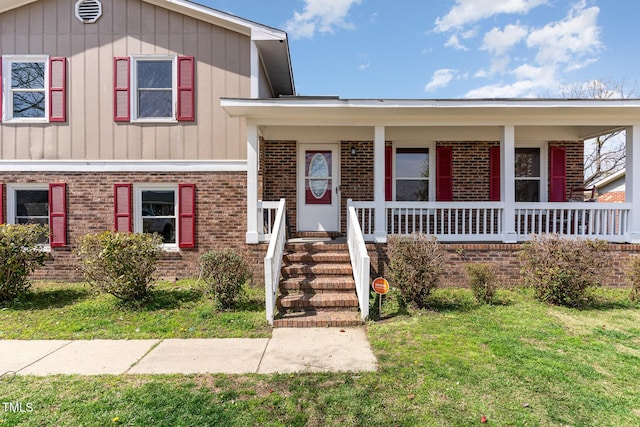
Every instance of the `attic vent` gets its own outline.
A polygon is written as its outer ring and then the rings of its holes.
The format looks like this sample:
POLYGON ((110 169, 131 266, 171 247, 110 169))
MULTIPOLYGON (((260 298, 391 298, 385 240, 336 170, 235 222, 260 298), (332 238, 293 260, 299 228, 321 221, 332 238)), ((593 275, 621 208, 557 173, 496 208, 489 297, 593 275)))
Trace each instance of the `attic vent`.
POLYGON ((86 24, 93 23, 97 21, 102 14, 102 4, 97 0, 79 0, 75 5, 75 13, 77 18, 82 22, 86 24))

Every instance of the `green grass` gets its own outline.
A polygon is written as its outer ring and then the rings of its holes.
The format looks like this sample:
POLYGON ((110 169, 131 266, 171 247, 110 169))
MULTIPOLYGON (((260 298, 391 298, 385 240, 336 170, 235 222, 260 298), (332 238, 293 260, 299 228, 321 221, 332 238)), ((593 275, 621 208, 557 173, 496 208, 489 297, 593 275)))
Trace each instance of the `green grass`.
POLYGON ((496 304, 489 306, 475 303, 469 290, 437 290, 433 296, 429 310, 412 311, 398 303, 395 292, 385 299, 379 321, 368 323, 368 334, 380 364, 380 372, 273 375, 123 376, 80 377, 76 376, 24 377, 0 380, 0 401, 31 403, 34 411, 27 413, 3 413, 0 406, 1 425, 155 425, 178 426, 198 425, 261 426, 346 425, 381 426, 458 426, 479 425, 483 414, 492 426, 640 426, 640 306, 627 300, 627 290, 599 290, 584 309, 560 308, 534 302, 531 292, 524 290, 499 291, 496 304))
POLYGON ((219 311, 212 300, 205 297, 196 281, 180 281, 176 283, 160 283, 154 288, 152 301, 138 308, 124 306, 115 297, 105 294, 95 295, 86 284, 36 283, 29 294, 11 303, 0 303, 0 339, 120 339, 230 337, 269 337, 270 333, 264 314, 264 298, 261 289, 250 288, 236 311, 219 311))

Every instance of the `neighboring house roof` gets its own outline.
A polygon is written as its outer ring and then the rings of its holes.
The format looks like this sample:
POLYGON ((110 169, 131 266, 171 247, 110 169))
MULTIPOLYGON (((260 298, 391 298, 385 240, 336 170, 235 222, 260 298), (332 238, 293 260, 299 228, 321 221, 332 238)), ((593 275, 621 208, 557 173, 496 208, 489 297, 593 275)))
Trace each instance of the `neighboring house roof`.
POLYGON ((623 169, 610 175, 594 183, 593 186, 597 189, 601 189, 606 187, 610 187, 618 181, 623 181, 617 184, 618 186, 622 185, 623 187, 626 173, 627 170, 623 169))
MULTIPOLYGON (((260 51, 260 55, 262 59, 273 90, 276 96, 285 95, 295 95, 295 87, 290 57, 288 40, 286 32, 220 11, 194 2, 183 0, 142 0, 142 1, 218 26, 251 37, 260 51)), ((0 13, 8 11, 40 0, 0 0, 0 13)))
POLYGON ((222 107, 233 117, 245 117, 265 124, 284 125, 304 124, 308 125, 335 124, 373 126, 379 125, 392 126, 412 125, 435 126, 501 126, 507 123, 519 126, 563 126, 575 138, 586 139, 620 130, 628 123, 635 123, 640 115, 640 99, 594 100, 560 99, 438 99, 417 100, 371 99, 341 99, 337 97, 289 97, 287 98, 262 100, 229 98, 220 99, 222 107))

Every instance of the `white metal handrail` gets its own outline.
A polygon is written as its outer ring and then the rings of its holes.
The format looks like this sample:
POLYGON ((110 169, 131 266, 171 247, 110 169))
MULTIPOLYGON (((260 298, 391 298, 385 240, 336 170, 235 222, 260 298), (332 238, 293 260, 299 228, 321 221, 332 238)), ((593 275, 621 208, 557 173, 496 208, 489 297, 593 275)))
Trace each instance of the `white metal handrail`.
POLYGON ((286 204, 284 198, 277 202, 278 206, 276 212, 266 257, 264 259, 265 298, 266 308, 266 317, 269 324, 273 325, 277 293, 279 284, 284 250, 286 242, 286 213, 285 215, 286 204))
POLYGON ((350 198, 347 203, 347 239, 353 273, 359 304, 362 319, 365 320, 369 317, 369 297, 370 259, 367 250, 356 210, 350 198))

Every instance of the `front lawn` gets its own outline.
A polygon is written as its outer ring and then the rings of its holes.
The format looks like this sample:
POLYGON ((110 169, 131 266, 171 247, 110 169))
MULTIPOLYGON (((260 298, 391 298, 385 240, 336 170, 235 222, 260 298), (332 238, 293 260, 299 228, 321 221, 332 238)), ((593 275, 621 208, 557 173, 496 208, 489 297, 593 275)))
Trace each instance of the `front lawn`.
POLYGON ((533 301, 531 293, 523 290, 501 291, 495 306, 476 305, 468 290, 437 290, 432 299, 431 309, 409 313, 391 297, 383 304, 382 320, 368 324, 369 338, 380 363, 380 372, 267 375, 125 376, 80 377, 74 376, 0 378, 0 401, 30 403, 33 411, 20 413, 0 412, 1 425, 154 425, 181 426, 196 425, 255 426, 352 425, 375 426, 457 426, 480 425, 482 416, 493 426, 640 426, 640 311, 638 305, 628 302, 626 290, 600 290, 588 308, 574 309, 553 307, 533 301))
POLYGON ((123 306, 116 298, 106 294, 94 294, 86 284, 80 283, 75 284, 44 282, 34 284, 30 293, 11 303, 0 303, 0 339, 118 339, 263 337, 270 337, 270 330, 265 319, 263 290, 254 288, 248 289, 248 293, 235 311, 217 311, 214 302, 203 295, 197 282, 189 279, 175 283, 159 283, 152 292, 153 300, 139 308, 123 306))

